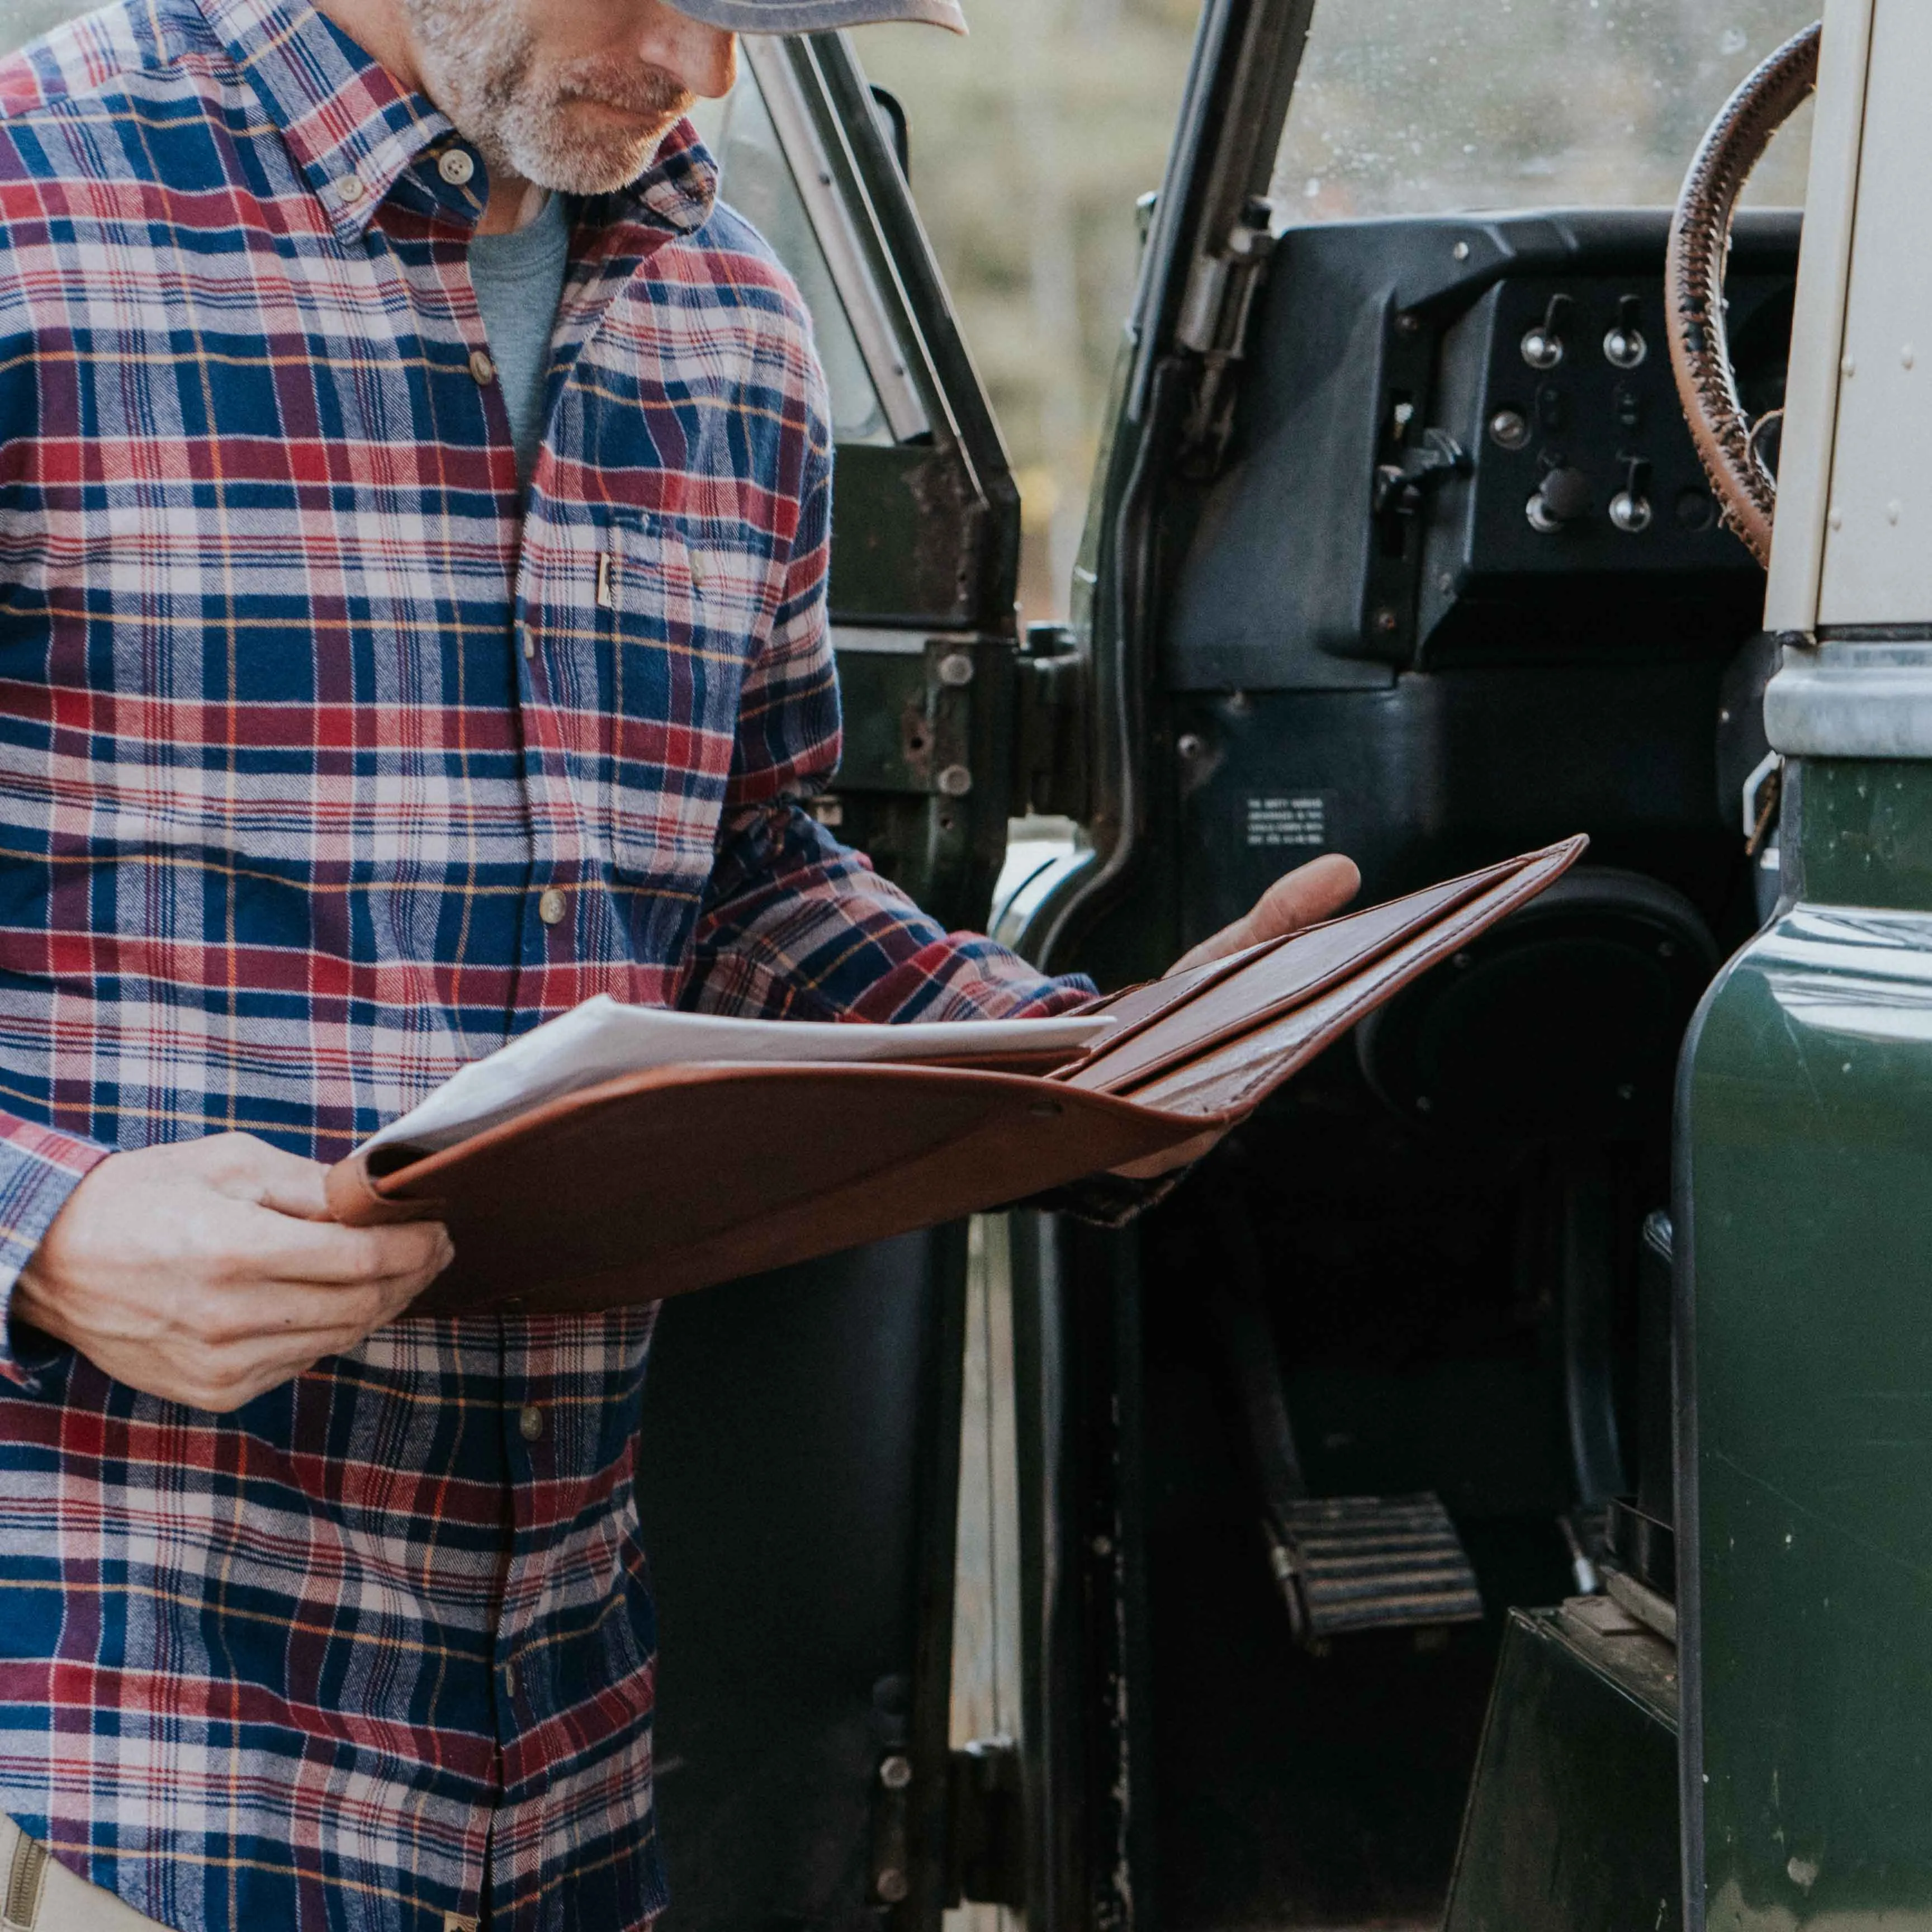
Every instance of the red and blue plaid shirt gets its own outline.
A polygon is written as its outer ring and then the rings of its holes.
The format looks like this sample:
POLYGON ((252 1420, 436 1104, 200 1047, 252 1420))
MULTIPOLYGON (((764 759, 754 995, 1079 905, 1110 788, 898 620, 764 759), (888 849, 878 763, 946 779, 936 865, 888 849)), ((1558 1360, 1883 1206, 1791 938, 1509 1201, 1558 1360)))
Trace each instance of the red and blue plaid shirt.
POLYGON ((0 65, 0 1805, 72 1868, 175 1928, 428 1928, 476 1911, 485 1876, 511 1932, 641 1926, 664 1902, 650 1802, 654 1629, 632 1498, 633 1446, 651 1318, 407 1320, 226 1418, 142 1396, 4 1321, 13 1278, 81 1175, 112 1150, 236 1129, 328 1160, 481 1054, 592 994, 742 1012, 891 1019, 1058 1009, 1079 996, 977 938, 946 936, 816 826, 799 803, 835 769, 839 724, 825 610, 830 436, 806 315, 767 248, 716 198, 712 164, 684 127, 632 190, 580 205, 555 334, 547 438, 526 500, 466 264, 485 178, 445 178, 453 130, 300 0, 125 0, 0 65))

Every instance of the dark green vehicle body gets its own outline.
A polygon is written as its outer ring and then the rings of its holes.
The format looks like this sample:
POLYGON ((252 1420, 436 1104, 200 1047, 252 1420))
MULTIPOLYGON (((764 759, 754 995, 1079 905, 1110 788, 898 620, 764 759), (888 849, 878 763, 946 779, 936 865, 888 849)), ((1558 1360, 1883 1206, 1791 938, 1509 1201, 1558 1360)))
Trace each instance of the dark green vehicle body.
POLYGON ((1702 1012, 1685 1070, 1680 1185, 1691 1236, 1684 1316, 1696 1364, 1689 1418, 1700 1565, 1686 1633, 1700 1718, 1685 1775, 1699 1794, 1690 1854, 1711 1927, 1755 1928, 1806 1922, 1912 1924, 1932 1910, 1932 1843, 1925 1732, 1932 1684, 1928 1667, 1926 1408, 1932 1377, 1924 1294, 1932 1274, 1932 1074, 1927 1060, 1926 949, 1932 944, 1932 772, 1920 762, 1807 759, 1797 769, 1782 916, 1732 962, 1702 1012))

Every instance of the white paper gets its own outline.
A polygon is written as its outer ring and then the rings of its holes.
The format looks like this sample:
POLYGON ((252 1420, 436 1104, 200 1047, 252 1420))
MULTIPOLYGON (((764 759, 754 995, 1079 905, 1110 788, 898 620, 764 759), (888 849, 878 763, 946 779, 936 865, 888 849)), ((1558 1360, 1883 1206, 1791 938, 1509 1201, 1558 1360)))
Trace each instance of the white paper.
POLYGON ((1114 1024, 1109 1018, 1081 1016, 895 1024, 842 1024, 736 1018, 626 1005, 599 994, 480 1060, 466 1065, 416 1108, 371 1137, 364 1149, 399 1142, 434 1151, 446 1148, 557 1098, 622 1076, 670 1065, 787 1063, 932 1063, 1009 1052, 1078 1051, 1114 1024))

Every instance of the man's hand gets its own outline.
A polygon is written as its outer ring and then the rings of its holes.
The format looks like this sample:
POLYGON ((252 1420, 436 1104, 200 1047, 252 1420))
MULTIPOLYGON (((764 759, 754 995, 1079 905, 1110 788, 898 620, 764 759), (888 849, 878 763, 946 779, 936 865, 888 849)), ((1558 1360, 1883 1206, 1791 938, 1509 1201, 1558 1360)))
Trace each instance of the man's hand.
POLYGON ((20 1276, 12 1304, 14 1316, 80 1351, 106 1374, 144 1392, 206 1410, 230 1412, 329 1356, 344 1352, 397 1316, 451 1261, 454 1252, 445 1229, 434 1222, 352 1229, 332 1220, 325 1201, 323 1167, 241 1133, 113 1155, 94 1169, 74 1192, 20 1276))
MULTIPOLYGON (((1360 872, 1352 860, 1329 853, 1280 878, 1269 887, 1249 914, 1191 950, 1170 969, 1168 977, 1332 917, 1353 898, 1360 886, 1360 872)), ((1222 1136, 1218 1130, 1161 1154, 1113 1171, 1124 1178, 1151 1180, 1192 1164, 1210 1151, 1222 1136)))

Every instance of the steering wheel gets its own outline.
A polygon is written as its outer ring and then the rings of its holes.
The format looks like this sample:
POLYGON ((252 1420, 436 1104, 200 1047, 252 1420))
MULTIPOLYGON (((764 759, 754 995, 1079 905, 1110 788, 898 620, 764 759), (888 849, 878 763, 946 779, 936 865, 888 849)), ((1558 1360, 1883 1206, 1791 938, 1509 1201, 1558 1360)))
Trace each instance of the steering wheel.
POLYGON ((1721 522, 1739 536, 1762 566, 1768 564, 1775 502, 1776 479, 1759 452, 1759 439, 1773 418, 1750 423, 1742 403, 1729 352, 1724 302, 1724 284, 1733 214, 1750 173, 1783 124, 1816 88, 1820 28, 1816 24, 1792 38, 1742 82, 1705 135, 1685 178, 1673 216, 1666 254, 1665 301, 1669 346, 1679 400, 1719 505, 1721 522))

